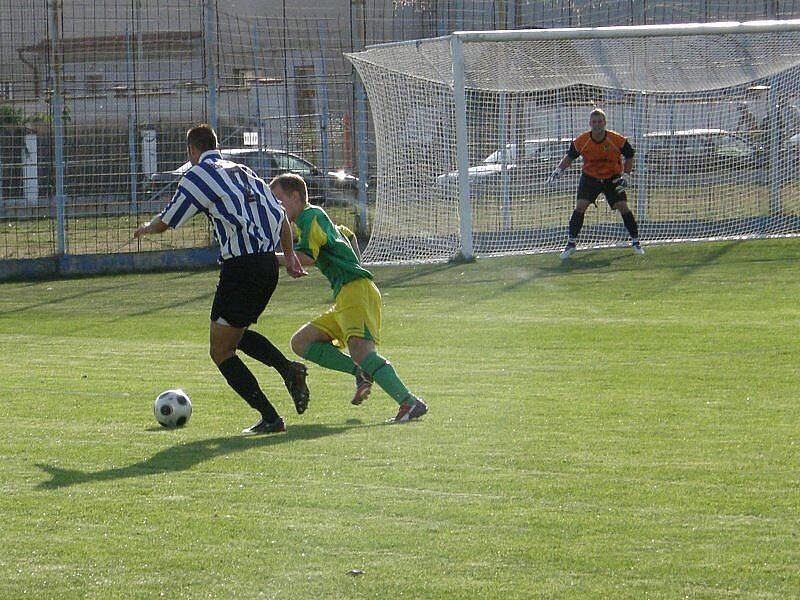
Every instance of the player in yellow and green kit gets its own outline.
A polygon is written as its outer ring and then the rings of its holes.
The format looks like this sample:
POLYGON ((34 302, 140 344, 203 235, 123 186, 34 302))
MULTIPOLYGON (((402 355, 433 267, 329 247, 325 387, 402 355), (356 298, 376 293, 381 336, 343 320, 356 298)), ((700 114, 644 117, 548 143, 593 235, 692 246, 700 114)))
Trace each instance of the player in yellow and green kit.
POLYGON ((356 391, 352 404, 361 404, 369 395, 373 380, 399 404, 399 411, 392 421, 399 423, 418 418, 428 412, 427 404, 408 390, 390 362, 375 350, 380 341, 381 317, 381 295, 374 283, 372 274, 362 266, 350 243, 322 208, 308 203, 307 187, 301 176, 288 173, 277 176, 269 184, 273 193, 282 203, 287 216, 297 229, 298 235, 295 249, 302 266, 316 265, 329 282, 333 290, 335 303, 329 310, 301 328, 292 336, 291 345, 294 352, 326 368, 350 374, 356 377, 356 391), (347 347, 349 356, 339 349, 347 347))

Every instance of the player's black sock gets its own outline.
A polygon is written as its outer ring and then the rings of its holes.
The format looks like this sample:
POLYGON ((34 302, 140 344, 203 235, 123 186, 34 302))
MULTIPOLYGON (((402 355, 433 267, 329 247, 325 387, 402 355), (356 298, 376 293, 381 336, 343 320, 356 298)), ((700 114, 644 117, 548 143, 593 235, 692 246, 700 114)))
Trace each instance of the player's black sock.
POLYGON ((275 368, 285 379, 289 372, 290 363, 283 353, 270 342, 268 338, 256 332, 246 329, 239 343, 238 348, 246 354, 268 366, 275 368))
POLYGON ((582 228, 584 220, 584 213, 574 210, 569 221, 569 235, 570 241, 576 240, 582 228))
POLYGON ((260 412, 265 421, 273 424, 279 417, 275 409, 261 390, 256 379, 248 367, 235 355, 219 364, 218 368, 228 383, 251 407, 260 412))
POLYGON ((632 211, 630 211, 621 215, 625 226, 629 233, 632 239, 638 240, 638 226, 632 211))

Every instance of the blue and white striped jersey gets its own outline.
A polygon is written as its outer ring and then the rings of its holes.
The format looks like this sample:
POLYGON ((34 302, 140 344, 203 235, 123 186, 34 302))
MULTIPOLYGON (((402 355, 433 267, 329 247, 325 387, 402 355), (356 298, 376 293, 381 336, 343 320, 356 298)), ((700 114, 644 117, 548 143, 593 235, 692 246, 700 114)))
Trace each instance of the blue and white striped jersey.
POLYGON ((282 206, 272 193, 267 184, 248 167, 223 159, 218 150, 203 152, 197 165, 193 165, 182 177, 175 195, 158 216, 164 223, 175 229, 200 212, 204 213, 213 224, 222 259, 262 252, 276 251, 280 242, 280 230, 285 214, 282 206))

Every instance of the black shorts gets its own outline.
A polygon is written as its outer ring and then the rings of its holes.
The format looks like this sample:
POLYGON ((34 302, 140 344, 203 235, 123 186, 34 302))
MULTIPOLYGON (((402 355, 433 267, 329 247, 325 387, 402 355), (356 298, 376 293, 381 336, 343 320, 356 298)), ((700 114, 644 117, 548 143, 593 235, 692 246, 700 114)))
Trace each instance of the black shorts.
POLYGON ((616 191, 613 181, 617 177, 605 179, 596 178, 582 173, 580 179, 577 192, 577 199, 595 203, 598 197, 601 193, 604 195, 609 206, 613 207, 616 202, 623 201, 627 201, 626 190, 616 191))
POLYGON ((277 285, 278 279, 278 260, 273 252, 239 256, 227 259, 223 263, 211 311, 211 322, 221 317, 230 325, 236 327, 246 327, 256 322, 266 307, 277 285))

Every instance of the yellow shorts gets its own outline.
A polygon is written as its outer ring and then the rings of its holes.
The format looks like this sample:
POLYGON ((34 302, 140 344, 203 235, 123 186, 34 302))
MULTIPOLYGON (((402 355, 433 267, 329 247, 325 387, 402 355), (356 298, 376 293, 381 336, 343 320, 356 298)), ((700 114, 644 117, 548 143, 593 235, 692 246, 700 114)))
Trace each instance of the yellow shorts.
POLYGON ((345 348, 350 337, 357 337, 373 341, 377 346, 380 342, 381 316, 381 295, 376 285, 369 278, 360 278, 344 285, 337 296, 334 304, 328 311, 311 321, 311 325, 329 335, 332 339, 334 345, 345 348))

